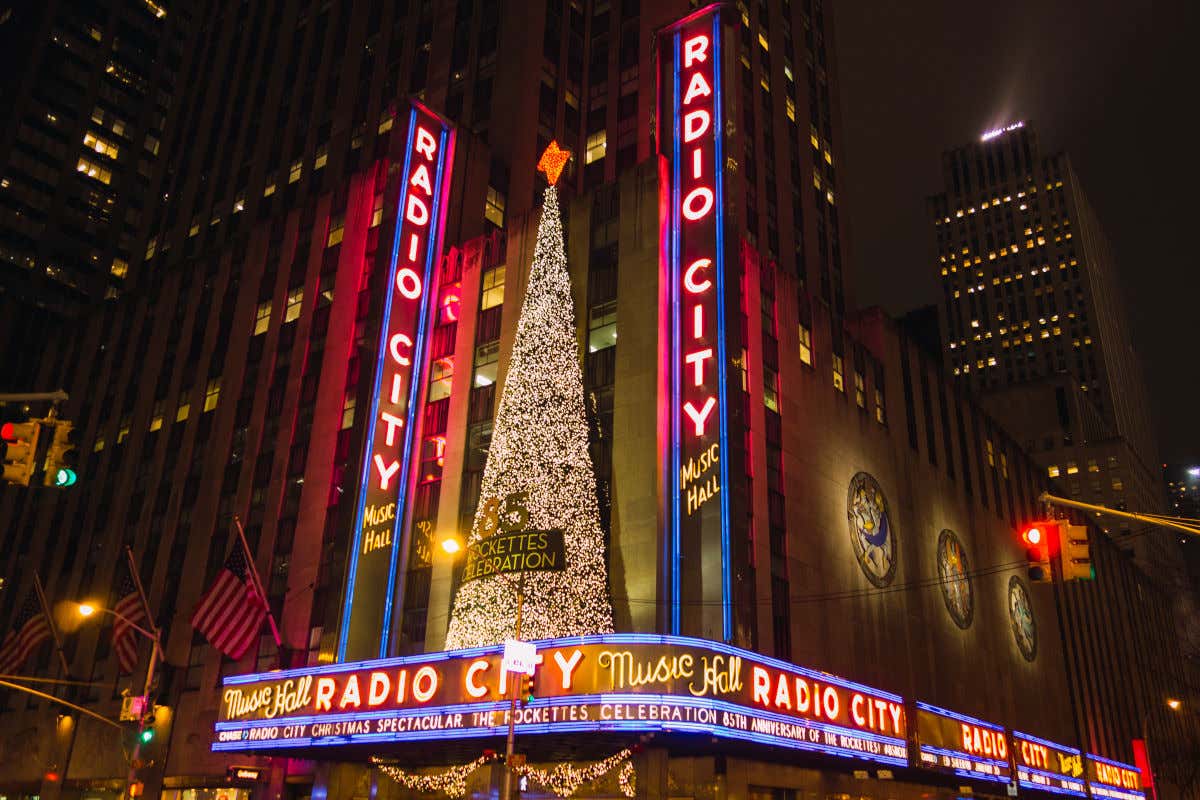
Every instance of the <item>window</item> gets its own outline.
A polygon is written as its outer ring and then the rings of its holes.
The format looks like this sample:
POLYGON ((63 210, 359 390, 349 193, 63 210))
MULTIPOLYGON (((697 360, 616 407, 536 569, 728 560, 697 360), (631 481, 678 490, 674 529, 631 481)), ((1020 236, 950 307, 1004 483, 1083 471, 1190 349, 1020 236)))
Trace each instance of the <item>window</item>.
POLYGON ((270 299, 261 303, 257 306, 255 323, 253 333, 256 336, 266 332, 269 328, 272 304, 270 299))
POLYGON ((855 389, 855 400, 859 408, 866 409, 865 380, 863 374, 856 370, 854 375, 855 389))
POLYGON ((764 367, 763 372, 764 390, 764 394, 763 398, 765 407, 777 413, 779 412, 778 381, 778 376, 776 372, 770 368, 764 367))
POLYGON ((1073 461, 1068 461, 1066 467, 1066 471, 1068 475, 1078 474, 1079 470, 1077 464, 1073 461))
POLYGON ((836 390, 843 393, 845 392, 844 377, 844 362, 842 356, 835 354, 832 357, 832 366, 833 384, 836 390))
POLYGON ((1119 477, 1111 477, 1111 486, 1114 491, 1123 491, 1123 480, 1119 477))
POLYGON ((328 158, 328 147, 323 145, 317 149, 314 160, 314 171, 322 169, 326 166, 328 158))
POLYGON ((479 387, 487 386, 496 383, 498 375, 498 362, 499 342, 495 341, 478 346, 475 350, 473 363, 474 371, 473 387, 479 387))
POLYGON ((1088 471, 1091 473, 1099 473, 1100 469, 1097 460, 1093 458, 1088 458, 1088 471))
POLYGON ((86 132, 83 141, 85 147, 94 151, 99 154, 115 159, 118 157, 119 149, 116 145, 109 141, 98 137, 90 132, 86 132))
POLYGON ((181 395, 175 418, 176 422, 182 422, 188 419, 190 408, 189 391, 181 395))
POLYGON ((344 401, 341 424, 341 430, 347 430, 353 426, 356 403, 356 396, 352 393, 346 393, 344 401))
POLYGON ((343 213, 330 218, 329 229, 327 239, 327 247, 332 247, 341 243, 344 235, 344 231, 345 217, 343 213))
POLYGON ((157 137, 148 134, 145 138, 144 143, 144 149, 151 154, 156 156, 159 154, 160 146, 160 141, 157 137))
POLYGON ((118 431, 116 440, 117 444, 121 444, 128 437, 130 430, 130 416, 125 416, 120 419, 118 431))
POLYGON ((394 118, 390 113, 385 111, 381 116, 381 119, 377 129, 378 134, 386 133, 392 129, 394 122, 394 118))
POLYGON ((304 291, 302 285, 289 290, 287 297, 284 320, 284 324, 292 322, 299 318, 303 302, 304 291))
POLYGON ((290 166, 288 182, 290 184, 299 181, 302 175, 302 161, 298 160, 293 162, 290 166))
POLYGON ((1050 465, 1048 468, 1048 476, 1051 478, 1056 478, 1060 476, 1060 468, 1056 465, 1050 465))
POLYGON ((93 447, 93 452, 99 452, 103 450, 105 446, 105 440, 102 435, 97 437, 94 442, 93 447))
POLYGON ((617 335, 617 300, 612 301, 595 306, 590 309, 589 322, 588 351, 593 353, 616 345, 617 335))
POLYGON ((110 274, 115 277, 122 279, 126 277, 128 270, 128 263, 126 260, 115 257, 110 268, 110 274))
POLYGON ((988 465, 993 468, 995 467, 995 455, 994 446, 992 440, 988 439, 986 441, 986 450, 988 465))
POLYGON ((875 415, 877 422, 881 425, 886 425, 886 413, 883 390, 878 387, 874 389, 875 411, 875 415))
POLYGON ((505 195, 493 187, 489 185, 487 190, 487 194, 485 206, 485 219, 498 227, 503 227, 506 204, 506 200, 505 195))
POLYGON ((112 171, 85 159, 79 158, 77 165, 77 171, 86 175, 107 185, 111 183, 112 177, 112 171))
POLYGON ((1007 457, 1005 452, 999 453, 1000 461, 1001 475, 1006 481, 1009 477, 1007 457))
POLYGON ((274 194, 276 190, 276 185, 273 177, 269 177, 266 182, 263 192, 263 197, 268 197, 274 194))
POLYGON ((156 401, 153 406, 151 418, 149 425, 149 431, 152 432, 160 430, 163 424, 163 405, 162 401, 156 401))
POLYGON ((482 277, 482 290, 480 310, 486 310, 502 304, 504 299, 505 267, 501 265, 485 272, 482 277))
POLYGON ((454 365, 453 357, 445 357, 434 360, 431 367, 430 383, 427 402, 432 403, 450 396, 454 365))
POLYGON ((383 207, 384 203, 382 194, 375 196, 371 224, 369 226, 373 228, 378 226, 382 223, 383 215, 383 207))
POLYGON ((215 409, 218 405, 221 387, 221 378, 219 376, 209 380, 206 387, 205 397, 203 411, 206 413, 215 409))
POLYGON ((606 153, 606 130, 601 130, 588 136, 586 148, 585 164, 591 164, 605 157, 606 153))
POLYGON ((814 365, 812 345, 812 332, 810 328, 803 324, 799 324, 799 353, 801 361, 810 367, 814 365))

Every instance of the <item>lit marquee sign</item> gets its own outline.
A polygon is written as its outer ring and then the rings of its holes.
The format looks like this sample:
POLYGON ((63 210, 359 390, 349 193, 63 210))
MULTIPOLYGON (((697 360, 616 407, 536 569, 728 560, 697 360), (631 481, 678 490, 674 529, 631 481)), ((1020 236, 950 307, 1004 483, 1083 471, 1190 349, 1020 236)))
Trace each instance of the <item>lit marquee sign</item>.
POLYGON ((1008 740, 1003 727, 924 703, 917 702, 916 736, 918 747, 918 766, 950 773, 965 778, 1009 783, 1011 775, 1008 740))
POLYGON ((1017 731, 1012 731, 1012 746, 1019 787, 1082 797, 1087 796, 1084 774, 1083 756, 1080 750, 1045 740, 1017 731))
POLYGON ((726 262, 724 181, 721 5, 709 5, 665 29, 659 44, 659 140, 668 164, 661 190, 668 220, 663 275, 669 286, 668 354, 670 435, 664 465, 669 496, 667 540, 672 602, 671 631, 681 632, 681 609, 685 581, 690 582, 685 594, 721 606, 721 630, 705 630, 703 634, 728 639, 733 636, 728 455, 727 364, 725 328, 726 262), (708 553, 700 569, 683 570, 685 555, 694 564, 708 553))
POLYGON ((1145 794, 1142 788, 1141 772, 1134 766, 1089 753, 1086 757, 1086 773, 1088 788, 1093 798, 1109 798, 1113 800, 1144 800, 1145 794))
POLYGON ((415 101, 410 111, 393 242, 380 335, 349 558, 346 589, 337 654, 339 660, 386 656, 387 652, 398 561, 412 461, 414 416, 423 370, 434 266, 439 257, 455 135, 448 124, 415 101))
MULTIPOLYGON (((690 638, 616 633, 536 642, 534 701, 517 709, 516 725, 521 734, 611 731, 695 733, 901 766, 907 765, 905 708, 901 697, 716 642, 690 638)), ((485 648, 228 677, 224 680, 213 751, 267 751, 289 748, 497 736, 506 731, 509 709, 502 645, 485 648)))

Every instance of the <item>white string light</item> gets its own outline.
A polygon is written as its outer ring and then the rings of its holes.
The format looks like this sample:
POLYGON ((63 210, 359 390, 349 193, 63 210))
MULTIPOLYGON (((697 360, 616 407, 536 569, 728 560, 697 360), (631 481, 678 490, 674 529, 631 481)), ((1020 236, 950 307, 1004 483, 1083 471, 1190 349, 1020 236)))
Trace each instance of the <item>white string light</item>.
MULTIPOLYGON (((522 639, 537 639, 612 632, 612 612, 607 590, 607 568, 596 494, 596 481, 589 452, 578 341, 556 187, 546 189, 533 260, 483 476, 480 499, 469 542, 479 542, 485 503, 518 492, 528 492, 529 530, 563 530, 566 562, 564 572, 525 572, 525 604, 522 620, 522 639)), ((465 582, 458 588, 446 639, 447 650, 499 643, 514 634, 515 598, 508 576, 493 575, 465 582)))
POLYGON ((636 777, 632 762, 628 760, 633 752, 633 748, 626 748, 606 759, 583 767, 577 767, 567 762, 560 763, 551 770, 545 770, 527 765, 513 769, 518 776, 526 777, 564 798, 572 796, 583 784, 599 779, 621 764, 618 776, 618 786, 622 794, 629 798, 634 798, 636 791, 636 777))
POLYGON ((370 761, 386 775, 393 780, 409 789, 426 792, 435 792, 440 791, 451 797, 463 797, 466 793, 468 776, 488 760, 488 756, 481 756, 474 761, 448 768, 444 772, 429 774, 408 772, 392 765, 384 764, 376 757, 371 757, 370 761))

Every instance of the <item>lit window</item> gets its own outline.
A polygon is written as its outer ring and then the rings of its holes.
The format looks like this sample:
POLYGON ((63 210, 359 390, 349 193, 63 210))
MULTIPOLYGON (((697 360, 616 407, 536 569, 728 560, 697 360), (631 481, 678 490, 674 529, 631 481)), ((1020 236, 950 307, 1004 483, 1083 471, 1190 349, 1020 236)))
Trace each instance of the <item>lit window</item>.
POLYGON ((429 389, 427 401, 432 403, 450 396, 454 365, 452 356, 434 360, 431 366, 431 372, 429 389))
POLYGON ((432 436, 424 439, 421 446, 421 451, 418 483, 426 483, 441 480, 443 474, 446 436, 432 436))
POLYGON ((482 277, 481 310, 486 310, 502 304, 504 300, 505 267, 501 265, 485 272, 482 277))
POLYGON ((588 351, 595 352, 615 346, 617 339, 617 302, 613 300, 590 309, 589 322, 588 351))
POLYGON ((1048 467, 1048 476, 1051 478, 1056 478, 1060 476, 1060 468, 1056 465, 1052 465, 1048 467))
POLYGON ((327 235, 327 247, 332 247, 341 243, 344 235, 344 231, 345 217, 343 213, 330 218, 328 237, 327 235))
POLYGON ((883 391, 879 388, 874 389, 875 407, 875 414, 877 422, 881 425, 886 425, 886 412, 883 391))
POLYGON ((253 334, 256 336, 266 332, 269 328, 272 304, 270 299, 261 303, 257 306, 255 322, 253 334))
POLYGON ((154 432, 160 430, 163 424, 163 405, 162 401, 156 401, 153 406, 151 418, 149 425, 149 431, 154 432))
POLYGON ((349 429, 353 426, 356 403, 356 396, 352 393, 347 393, 344 398, 344 402, 341 423, 341 430, 349 429))
POLYGON ((314 160, 314 171, 322 169, 326 166, 328 158, 328 147, 324 145, 317 149, 314 160))
POLYGON ((85 159, 79 158, 77 165, 77 171, 86 175, 107 185, 111 183, 112 177, 112 171, 85 159))
POLYGON ((765 33, 760 29, 758 36, 758 41, 761 47, 765 51, 769 51, 769 47, 768 40, 765 33))
POLYGON ((860 408, 865 409, 866 405, 865 384, 864 376, 859 372, 856 371, 854 376, 855 390, 855 397, 856 403, 860 408))
POLYGON ((372 217, 370 227, 374 228, 380 225, 383 219, 383 211, 384 199, 382 194, 375 196, 372 217))
POLYGON ((473 383, 474 387, 481 387, 490 385, 496 382, 498 375, 498 363, 499 341, 487 343, 476 347, 474 355, 474 378, 473 383))
POLYGON ((1007 480, 1009 478, 1007 458, 1005 452, 999 453, 1001 473, 1002 477, 1007 480))
POLYGON ((110 274, 115 277, 122 279, 126 277, 128 270, 128 263, 123 259, 115 257, 110 267, 110 274))
POLYGON ((790 121, 795 122, 796 119, 795 106, 794 100, 790 97, 786 97, 785 100, 786 113, 790 121))
POLYGON ((993 443, 989 438, 986 442, 986 449, 988 465, 993 468, 995 467, 995 455, 993 443))
POLYGON ((190 411, 189 391, 185 391, 181 396, 179 404, 177 408, 176 417, 176 422, 182 422, 188 419, 190 411))
POLYGON ((213 410, 217 407, 219 401, 221 386, 221 378, 219 376, 209 380, 207 384, 206 389, 203 410, 206 413, 213 410))
POLYGON ((844 362, 842 356, 835 354, 832 357, 832 364, 833 384, 836 390, 845 393, 844 378, 844 362))
POLYGON ((302 161, 298 160, 292 163, 289 170, 289 176, 288 180, 289 184, 299 181, 302 175, 303 168, 302 161))
POLYGON ((116 160, 120 149, 115 144, 109 141, 98 137, 90 132, 86 132, 83 140, 84 146, 100 154, 116 160))
POLYGON ((156 137, 152 135, 147 135, 144 141, 144 149, 152 155, 158 155, 160 148, 160 140, 156 137))
POLYGON ((120 419, 118 431, 116 440, 117 444, 123 443, 130 433, 130 416, 125 416, 120 419))
POLYGON ((103 450, 105 446, 105 439, 101 436, 97 436, 94 442, 93 447, 93 452, 99 452, 103 450))
POLYGON ((493 187, 489 185, 487 189, 487 195, 485 205, 485 219, 498 227, 504 227, 504 220, 506 204, 506 196, 493 187))
POLYGON ((268 197, 274 194, 276 190, 276 185, 273 178, 268 178, 265 186, 263 192, 263 197, 268 197))
POLYGON ((234 214, 244 211, 245 205, 245 192, 243 191, 236 196, 232 210, 234 214))
POLYGON ((585 163, 590 164, 606 156, 606 131, 602 130, 590 135, 587 140, 585 163))
POLYGON ((763 398, 765 407, 777 413, 779 412, 778 379, 776 372, 765 366, 763 370, 764 393, 763 398))
POLYGON ((1100 469, 1097 460, 1093 458, 1088 458, 1088 471, 1092 473, 1099 473, 1100 469))
POLYGON ((1123 482, 1121 478, 1117 477, 1111 477, 1111 488, 1115 491, 1123 491, 1123 482))
POLYGON ((1066 467, 1066 471, 1068 475, 1078 474, 1079 470, 1077 464, 1073 461, 1068 461, 1066 467))
POLYGON ((288 290, 287 301, 285 310, 284 323, 289 323, 298 319, 301 313, 304 291, 302 286, 288 290))
POLYGON ((812 333, 810 328, 801 323, 799 326, 799 353, 801 361, 810 367, 814 365, 812 345, 812 333))
POLYGON ((378 134, 382 134, 390 131, 394 123, 394 117, 389 112, 385 112, 381 115, 381 119, 377 129, 378 134))

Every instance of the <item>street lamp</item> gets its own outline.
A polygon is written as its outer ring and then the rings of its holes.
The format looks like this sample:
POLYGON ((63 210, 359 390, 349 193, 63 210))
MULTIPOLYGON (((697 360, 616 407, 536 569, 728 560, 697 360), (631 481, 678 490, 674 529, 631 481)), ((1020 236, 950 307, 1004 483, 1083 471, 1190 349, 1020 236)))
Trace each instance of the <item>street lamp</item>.
POLYGON ((1167 706, 1173 711, 1176 711, 1180 709, 1183 703, 1178 699, 1174 698, 1168 698, 1166 702, 1167 706))
MULTIPOLYGON (((507 729, 504 780, 501 800, 511 800, 512 790, 512 763, 515 740, 515 719, 517 708, 517 698, 519 686, 513 686, 514 676, 506 675, 507 684, 506 689, 510 695, 510 705, 507 729)), ((516 603, 514 627, 514 639, 519 641, 521 637, 522 613, 524 598, 525 571, 521 571, 519 581, 514 581, 505 574, 498 572, 492 574, 500 578, 516 593, 516 603)), ((442 550, 451 555, 455 555, 463 550, 473 551, 478 555, 483 555, 478 549, 478 545, 474 543, 465 543, 458 536, 448 536, 441 541, 442 550)))

